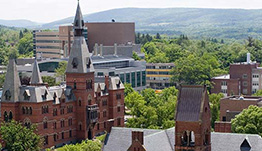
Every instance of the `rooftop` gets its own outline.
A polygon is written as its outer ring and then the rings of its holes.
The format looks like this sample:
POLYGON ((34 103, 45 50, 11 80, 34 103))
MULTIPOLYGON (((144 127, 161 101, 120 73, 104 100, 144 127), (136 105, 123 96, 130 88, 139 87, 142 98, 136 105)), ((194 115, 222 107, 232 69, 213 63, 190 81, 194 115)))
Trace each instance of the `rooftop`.
POLYGON ((211 78, 214 79, 230 79, 230 75, 228 73, 227 75, 223 75, 211 78))

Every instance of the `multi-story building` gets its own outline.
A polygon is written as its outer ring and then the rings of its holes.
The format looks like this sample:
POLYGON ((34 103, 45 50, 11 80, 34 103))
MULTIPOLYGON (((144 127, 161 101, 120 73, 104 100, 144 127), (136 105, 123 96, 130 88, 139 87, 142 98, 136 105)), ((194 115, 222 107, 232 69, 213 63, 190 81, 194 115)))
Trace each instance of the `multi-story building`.
POLYGON ((171 81, 171 77, 172 77, 170 73, 171 69, 175 66, 174 65, 173 63, 147 63, 146 66, 147 88, 158 89, 163 89, 174 85, 171 81))
POLYGON ((228 75, 224 75, 212 78, 212 80, 210 80, 214 83, 214 87, 211 90, 212 93, 222 93, 226 96, 233 95, 241 95, 239 94, 247 95, 251 95, 261 88, 262 88, 262 68, 259 67, 259 64, 250 60, 250 55, 248 52, 247 57, 247 62, 231 64, 230 66, 229 73, 228 75))
POLYGON ((115 150, 124 151, 198 151, 260 151, 262 148, 262 138, 257 134, 245 134, 223 133, 211 132, 211 114, 208 96, 206 88, 202 86, 182 86, 179 92, 177 106, 175 114, 175 120, 176 126, 165 130, 146 129, 128 128, 113 127, 103 148, 104 151, 117 151, 115 150))
MULTIPOLYGON (((89 52, 93 52, 95 44, 108 46, 113 47, 114 45, 118 45, 118 47, 124 47, 122 46, 132 47, 135 41, 135 23, 129 23, 107 22, 109 23, 103 22, 105 23, 85 23, 85 29, 83 30, 83 34, 88 44, 89 52)), ((72 30, 72 26, 60 26, 58 31, 46 31, 36 30, 33 32, 34 50, 37 58, 61 58, 68 57, 71 49, 72 41, 74 35, 72 30)))
POLYGON ((10 60, 8 65, 7 72, 0 104, 1 110, 1 121, 6 121, 15 120, 21 122, 26 126, 31 126, 32 124, 36 124, 38 129, 37 133, 43 137, 44 141, 43 148, 57 147, 62 145, 87 139, 91 139, 96 135, 110 130, 112 126, 124 127, 124 86, 119 77, 105 77, 105 81, 100 83, 95 83, 95 71, 93 63, 89 53, 85 38, 83 36, 84 25, 79 3, 78 5, 76 15, 74 22, 74 33, 73 42, 66 71, 66 85, 62 86, 49 87, 44 84, 40 75, 39 67, 37 61, 34 62, 30 86, 21 86, 16 64, 14 60, 10 60))

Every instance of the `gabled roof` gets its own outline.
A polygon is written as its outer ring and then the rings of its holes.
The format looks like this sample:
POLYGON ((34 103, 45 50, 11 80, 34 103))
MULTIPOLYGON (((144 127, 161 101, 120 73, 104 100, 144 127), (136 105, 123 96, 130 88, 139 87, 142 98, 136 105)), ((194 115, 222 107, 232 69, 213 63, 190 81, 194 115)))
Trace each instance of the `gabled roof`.
POLYGON ((18 74, 16 64, 14 59, 10 59, 9 62, 7 69, 5 80, 3 88, 3 92, 1 101, 8 101, 15 102, 19 101, 19 94, 20 90, 19 88, 21 85, 20 79, 18 74), (7 100, 5 99, 8 98, 7 100))
POLYGON ((124 89, 124 85, 121 81, 119 77, 110 77, 109 80, 109 90, 124 89))
POLYGON ((31 84, 35 85, 36 84, 43 84, 43 83, 40 72, 39 67, 36 59, 33 66, 32 76, 31 77, 31 82, 30 80, 31 84))
POLYGON ((202 98, 205 91, 205 87, 203 86, 181 86, 181 88, 179 92, 177 109, 176 112, 176 121, 192 121, 196 122, 200 120, 200 118, 201 108, 204 103, 201 103, 205 100, 202 98))
MULTIPOLYGON (((128 149, 132 142, 132 131, 140 130, 144 132, 144 146, 147 151, 174 151, 175 139, 175 128, 173 127, 169 129, 165 130, 140 129, 132 128, 127 128, 113 127, 110 133, 106 142, 105 143, 103 151, 124 151, 128 149)), ((248 139, 248 142, 251 147, 251 151, 262 151, 262 139, 259 135, 249 134, 222 133, 218 133, 214 132, 216 133, 211 133, 211 151, 241 151, 240 147, 244 140, 248 139)))

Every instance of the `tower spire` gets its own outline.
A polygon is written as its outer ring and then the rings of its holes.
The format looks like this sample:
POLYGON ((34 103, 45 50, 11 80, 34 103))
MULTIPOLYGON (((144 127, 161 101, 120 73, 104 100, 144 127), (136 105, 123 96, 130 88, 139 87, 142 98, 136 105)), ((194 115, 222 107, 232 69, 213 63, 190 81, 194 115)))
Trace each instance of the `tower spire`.
POLYGON ((31 79, 31 83, 32 85, 36 85, 43 84, 43 83, 40 73, 39 67, 36 59, 33 66, 33 69, 31 79))
POLYGON ((74 30, 74 36, 82 36, 82 34, 84 27, 84 22, 80 6, 79 1, 79 0, 78 1, 78 3, 75 17, 73 25, 74 27, 73 26, 74 30))
POLYGON ((19 98, 18 99, 19 93, 19 88, 21 85, 20 80, 17 69, 16 64, 14 59, 10 59, 9 62, 7 69, 7 71, 4 84, 2 97, 2 101, 6 101, 17 102, 19 98))
POLYGON ((69 54, 69 59, 66 71, 66 73, 83 73, 94 72, 94 68, 92 62, 87 45, 86 41, 83 35, 82 34, 84 27, 84 22, 81 11, 79 3, 78 4, 77 9, 75 17, 73 29, 74 29, 74 34, 73 43, 71 49, 70 56, 69 54))

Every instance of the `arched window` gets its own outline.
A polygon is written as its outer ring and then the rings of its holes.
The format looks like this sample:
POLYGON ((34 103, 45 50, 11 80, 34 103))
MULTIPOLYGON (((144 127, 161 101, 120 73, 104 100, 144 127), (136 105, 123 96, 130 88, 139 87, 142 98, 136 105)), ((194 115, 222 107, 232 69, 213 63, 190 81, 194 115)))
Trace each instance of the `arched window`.
POLYGON ((6 111, 4 113, 4 121, 7 122, 8 122, 8 115, 6 111))
POLYGON ((190 146, 195 146, 195 135, 193 131, 191 131, 190 134, 190 146))
POLYGON ((48 122, 46 121, 48 121, 46 117, 43 119, 43 128, 46 129, 48 128, 48 122))
POLYGON ((32 115, 32 107, 30 107, 29 110, 29 114, 32 115))
POLYGON ((56 93, 54 93, 53 98, 53 103, 56 103, 56 99, 57 97, 56 93))
POLYGON ((13 118, 13 115, 11 111, 9 113, 9 120, 10 122, 13 118))
POLYGON ((78 102, 79 106, 81 106, 81 99, 79 99, 78 102))
POLYGON ((9 101, 11 98, 11 94, 10 90, 7 90, 4 95, 5 95, 5 99, 9 101))
POLYGON ((72 88, 76 89, 77 88, 75 79, 74 82, 74 87, 72 88))
POLYGON ((26 114, 29 114, 29 110, 27 106, 26 109, 26 114))
POLYGON ((92 98, 90 94, 89 93, 88 100, 88 105, 91 105, 92 101, 92 98))
POLYGON ((205 133, 205 138, 204 145, 208 145, 209 143, 209 133, 207 129, 205 133))
POLYGON ((188 138, 187 131, 184 131, 184 132, 181 138, 181 145, 183 146, 187 146, 188 144, 188 138))
POLYGON ((79 123, 79 130, 82 130, 82 123, 79 123))
POLYGON ((22 114, 25 114, 25 107, 22 107, 22 114))

